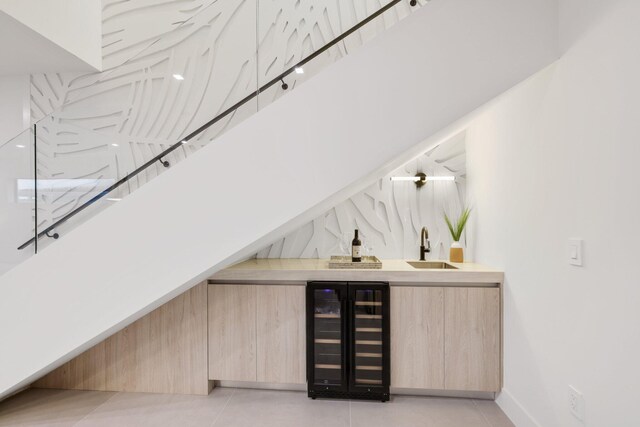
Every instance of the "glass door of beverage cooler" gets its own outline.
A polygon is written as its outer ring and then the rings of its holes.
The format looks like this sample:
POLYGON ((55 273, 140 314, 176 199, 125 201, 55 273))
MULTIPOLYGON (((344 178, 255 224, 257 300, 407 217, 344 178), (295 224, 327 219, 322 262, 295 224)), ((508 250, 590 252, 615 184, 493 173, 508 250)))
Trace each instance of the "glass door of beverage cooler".
POLYGON ((346 349, 347 331, 347 283, 333 282, 328 283, 318 282, 308 283, 307 290, 307 369, 309 397, 323 397, 348 392, 348 373, 346 349))
POLYGON ((373 398, 379 398, 384 401, 388 400, 390 379, 389 364, 390 359, 389 326, 389 284, 349 283, 349 299, 351 306, 350 333, 351 337, 350 362, 351 369, 350 378, 350 392, 365 397, 369 395, 373 398))

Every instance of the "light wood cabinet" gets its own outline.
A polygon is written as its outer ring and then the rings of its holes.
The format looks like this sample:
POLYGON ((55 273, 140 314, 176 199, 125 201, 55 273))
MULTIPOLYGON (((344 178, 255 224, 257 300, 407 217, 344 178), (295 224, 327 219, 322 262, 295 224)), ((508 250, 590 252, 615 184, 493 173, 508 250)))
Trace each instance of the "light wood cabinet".
POLYGON ((305 325, 305 286, 283 286, 266 285, 257 287, 257 382, 303 384, 306 382, 305 345, 306 330, 305 325))
POLYGON ((443 389, 445 372, 444 351, 444 289, 439 287, 419 287, 397 286, 391 289, 391 387, 403 388, 443 389))
POLYGON ((209 379, 216 380, 300 384, 304 384, 306 379, 305 348, 305 286, 251 285, 231 285, 217 284, 209 286, 208 302, 209 324, 209 379))
POLYGON ((256 336, 256 301, 257 287, 253 285, 208 285, 208 322, 209 328, 208 335, 209 357, 209 379, 214 380, 245 381, 257 381, 256 336))
POLYGON ((196 394, 205 395, 211 390, 207 377, 207 284, 203 282, 171 300, 35 382, 32 386, 38 388, 52 388, 86 390, 196 394))
POLYGON ((501 343, 500 312, 500 288, 458 288, 445 288, 445 390, 499 391, 501 383, 501 343))

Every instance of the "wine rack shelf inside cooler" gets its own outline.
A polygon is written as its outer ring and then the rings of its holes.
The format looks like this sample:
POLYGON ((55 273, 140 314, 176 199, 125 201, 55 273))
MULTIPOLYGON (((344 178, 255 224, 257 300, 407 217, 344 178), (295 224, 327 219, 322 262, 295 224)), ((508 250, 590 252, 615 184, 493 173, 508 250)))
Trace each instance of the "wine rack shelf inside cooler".
POLYGON ((313 333, 315 350, 313 364, 315 384, 323 386, 342 386, 344 376, 343 369, 344 362, 342 317, 343 313, 342 303, 339 292, 329 289, 315 289, 314 294, 314 324, 313 333))
POLYGON ((383 297, 382 290, 366 289, 356 289, 354 301, 354 318, 353 322, 355 363, 354 378, 355 384, 378 386, 383 385, 383 352, 382 348, 383 340, 383 306, 383 297), (374 355, 377 357, 358 357, 361 352, 374 355))

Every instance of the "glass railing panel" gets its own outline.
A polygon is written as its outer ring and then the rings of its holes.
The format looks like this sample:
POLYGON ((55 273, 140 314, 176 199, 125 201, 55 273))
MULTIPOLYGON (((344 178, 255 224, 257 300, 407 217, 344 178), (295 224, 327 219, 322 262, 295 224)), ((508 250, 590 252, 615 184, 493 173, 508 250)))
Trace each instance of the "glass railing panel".
MULTIPOLYGON (((254 0, 239 2, 216 2, 205 8, 186 23, 153 43, 135 56, 116 68, 105 72, 77 78, 69 86, 64 105, 55 113, 60 119, 88 129, 105 130, 123 137, 129 137, 140 141, 157 139, 177 142, 183 137, 256 90, 255 67, 255 50, 256 5, 254 0)), ((209 130, 210 134, 217 135, 239 118, 236 114, 209 130)))
POLYGON ((259 0, 258 7, 258 85, 263 87, 313 54, 318 55, 279 81, 259 93, 259 108, 263 108, 297 87, 329 65, 358 49, 362 45, 402 19, 429 0, 420 0, 412 7, 409 0, 385 0, 379 1, 355 0, 344 2, 325 0, 310 2, 282 2, 275 0, 259 0), (374 15, 384 7, 388 7, 388 11, 374 20, 363 25, 347 38, 336 43, 322 53, 318 53, 334 40, 374 15))
POLYGON ((35 212, 34 155, 34 148, 33 132, 29 129, 10 140, 0 144, 0 276, 34 254, 35 247, 33 246, 21 251, 16 248, 35 234, 35 212))
MULTIPOLYGON (((149 43, 144 49, 118 67, 99 73, 77 77, 66 83, 64 94, 58 86, 56 97, 65 101, 54 112, 39 121, 38 150, 41 161, 37 176, 43 187, 43 207, 44 229, 66 217, 121 180, 127 181, 52 230, 62 237, 78 224, 126 196, 182 160, 257 111, 257 98, 252 96, 257 91, 256 68, 256 0, 240 2, 212 2, 176 29, 149 43), (201 132, 192 134, 208 122, 208 127, 201 132), (224 112, 228 113, 213 123, 209 122, 224 112), (159 158, 170 165, 164 168, 159 158), (163 155, 170 147, 172 152, 163 155)), ((43 79, 39 84, 55 83, 56 79, 43 79)), ((35 96, 40 96, 55 91, 39 90, 35 96)), ((52 243, 53 239, 44 239, 43 248, 52 243)), ((47 104, 47 99, 39 99, 38 104, 47 104)))
POLYGON ((39 229, 41 236, 39 250, 46 248, 58 238, 63 238, 74 228, 103 210, 123 200, 139 188, 202 147, 207 141, 199 135, 183 145, 172 141, 151 138, 137 139, 102 130, 86 129, 51 114, 39 122, 37 143, 39 163, 38 173, 39 205, 39 229), (178 146, 167 155, 161 156, 171 146, 178 146))
MULTIPOLYGON (((40 234, 45 233, 39 241, 39 250, 43 250, 59 237, 63 237, 73 228, 107 207, 121 200, 137 187, 140 179, 156 172, 154 167, 148 168, 144 177, 138 177, 99 197, 106 191, 136 169, 136 146, 125 142, 116 135, 107 131, 98 131, 77 126, 55 115, 50 115, 39 121, 38 125, 37 140, 38 167, 37 174, 38 190, 39 228, 40 234)), ((151 150, 160 151, 171 144, 167 141, 152 141, 156 147, 151 150)))

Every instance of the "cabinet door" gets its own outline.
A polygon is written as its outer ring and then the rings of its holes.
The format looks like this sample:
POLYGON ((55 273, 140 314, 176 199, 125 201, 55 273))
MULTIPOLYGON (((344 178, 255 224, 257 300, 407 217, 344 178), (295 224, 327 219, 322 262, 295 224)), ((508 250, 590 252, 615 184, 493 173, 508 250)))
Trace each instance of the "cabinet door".
POLYGON ((414 287, 392 286, 391 294, 391 386, 401 388, 444 389, 444 289, 433 287, 414 287))
POLYGON ((261 382, 278 383, 305 384, 305 371, 306 367, 305 356, 305 286, 276 286, 262 285, 257 287, 257 381, 261 382))
POLYGON ((208 289, 209 361, 209 380, 252 381, 257 381, 256 368, 256 285, 209 285, 208 289))
POLYGON ((496 288, 446 288, 445 293, 445 388, 451 390, 500 391, 500 290, 496 288))

